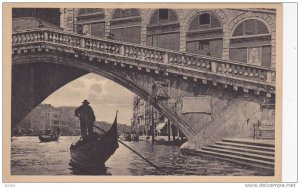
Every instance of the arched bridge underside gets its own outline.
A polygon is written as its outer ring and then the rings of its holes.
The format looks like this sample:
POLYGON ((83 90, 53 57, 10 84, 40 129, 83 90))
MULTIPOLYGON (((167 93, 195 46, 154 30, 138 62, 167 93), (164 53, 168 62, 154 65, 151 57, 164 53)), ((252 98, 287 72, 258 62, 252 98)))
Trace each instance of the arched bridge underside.
POLYGON ((246 128, 232 122, 227 126, 230 112, 234 118, 237 109, 244 113, 245 118, 251 119, 259 108, 259 103, 274 98, 275 90, 275 69, 260 67, 191 54, 109 40, 83 36, 46 29, 40 29, 14 33, 12 37, 12 126, 16 125, 28 113, 54 91, 73 80, 88 73, 94 73, 105 77, 125 87, 149 102, 166 117, 171 121, 191 140, 201 137, 200 141, 207 143, 218 139, 219 135, 242 134, 238 131, 228 132, 228 126, 233 130, 238 127, 241 131, 246 128), (182 97, 211 96, 212 113, 182 113, 182 97), (156 79, 168 82, 167 90, 170 97, 169 101, 159 101, 152 93, 152 85, 156 79), (220 126, 220 122, 224 127, 220 126))

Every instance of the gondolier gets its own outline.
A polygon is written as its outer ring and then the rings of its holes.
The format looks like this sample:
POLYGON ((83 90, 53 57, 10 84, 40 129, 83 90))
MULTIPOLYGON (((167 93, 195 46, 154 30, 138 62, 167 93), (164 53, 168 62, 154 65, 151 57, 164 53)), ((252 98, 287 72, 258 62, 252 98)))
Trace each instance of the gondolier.
POLYGON ((89 105, 90 103, 86 100, 84 100, 82 105, 75 110, 75 116, 79 117, 80 121, 81 134, 84 141, 86 141, 92 136, 93 132, 93 124, 95 120, 95 117, 94 112, 90 105, 89 105))

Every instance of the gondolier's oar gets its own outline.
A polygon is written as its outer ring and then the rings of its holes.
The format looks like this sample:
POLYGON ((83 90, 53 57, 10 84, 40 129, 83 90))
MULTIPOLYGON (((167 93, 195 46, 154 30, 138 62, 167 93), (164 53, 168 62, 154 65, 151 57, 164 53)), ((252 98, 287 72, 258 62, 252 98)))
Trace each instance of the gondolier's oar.
MULTIPOLYGON (((134 150, 126 144, 118 139, 119 144, 120 143, 130 150, 143 159, 147 162, 152 166, 159 170, 163 169, 159 167, 154 164, 143 156, 134 150)), ((106 131, 95 125, 94 126, 94 127, 101 131, 105 133, 106 131)))
POLYGON ((159 170, 162 169, 160 168, 147 159, 137 152, 130 147, 126 144, 123 142, 119 140, 117 141, 122 144, 127 148, 136 154, 147 162, 152 166, 159 170))

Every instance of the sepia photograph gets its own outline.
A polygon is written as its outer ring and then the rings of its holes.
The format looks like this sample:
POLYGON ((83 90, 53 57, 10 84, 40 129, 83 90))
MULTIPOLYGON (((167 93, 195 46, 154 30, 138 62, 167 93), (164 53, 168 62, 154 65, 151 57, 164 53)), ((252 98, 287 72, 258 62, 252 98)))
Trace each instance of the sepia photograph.
POLYGON ((91 177, 90 182, 107 181, 152 181, 152 177, 159 181, 183 181, 187 182, 216 181, 281 181, 281 58, 282 4, 157 4, 53 3, 6 3, 4 14, 7 35, 10 39, 6 46, 9 61, 4 62, 5 77, 8 81, 5 96, 7 100, 4 134, 4 181, 27 182, 76 182, 91 177))

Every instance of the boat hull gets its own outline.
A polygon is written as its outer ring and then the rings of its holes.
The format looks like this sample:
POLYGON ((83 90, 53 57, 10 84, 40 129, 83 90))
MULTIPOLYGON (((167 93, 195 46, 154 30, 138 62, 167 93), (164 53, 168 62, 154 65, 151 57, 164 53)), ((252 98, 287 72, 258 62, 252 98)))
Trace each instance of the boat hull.
POLYGON ((115 147, 110 145, 110 142, 103 140, 105 141, 98 140, 100 141, 96 141, 85 143, 84 144, 82 140, 81 142, 83 143, 77 142, 76 144, 72 144, 70 149, 71 159, 72 161, 78 165, 83 167, 94 168, 103 167, 105 163, 109 158, 110 156, 114 154, 115 150, 116 150, 115 147))
POLYGON ((53 136, 43 135, 39 135, 39 139, 42 143, 43 142, 58 141, 59 137, 60 136, 53 136))

